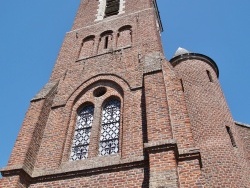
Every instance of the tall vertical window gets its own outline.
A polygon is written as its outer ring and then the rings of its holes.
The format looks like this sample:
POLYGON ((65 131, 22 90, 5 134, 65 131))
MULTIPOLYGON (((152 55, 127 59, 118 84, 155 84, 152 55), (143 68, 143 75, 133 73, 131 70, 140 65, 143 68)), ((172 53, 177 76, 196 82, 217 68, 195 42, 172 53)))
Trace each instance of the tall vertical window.
POLYGON ((100 36, 100 38, 98 48, 98 52, 101 53, 106 52, 108 48, 109 49, 112 49, 113 45, 113 31, 111 30, 110 30, 103 32, 100 36))
POLYGON ((184 80, 180 79, 181 86, 182 88, 183 93, 184 91, 184 86, 183 81, 184 80))
POLYGON ((94 112, 94 106, 92 105, 88 105, 84 107, 78 112, 77 118, 76 125, 72 147, 70 159, 72 161, 86 159, 88 156, 88 154, 90 139, 92 125, 94 112))
POLYGON ((105 39, 104 45, 104 49, 107 49, 108 47, 109 36, 106 36, 105 39))
POLYGON ((110 99, 104 106, 102 112, 102 118, 101 131, 99 149, 99 153, 101 156, 114 154, 119 152, 119 139, 120 119, 120 112, 121 104, 119 100, 115 99, 110 99))
POLYGON ((208 77, 210 82, 213 82, 213 79, 211 74, 210 71, 206 70, 208 77))
POLYGON ((120 1, 121 0, 107 0, 106 3, 105 15, 106 17, 114 15, 117 15, 119 13, 120 1))
POLYGON ((236 147, 236 143, 231 130, 229 126, 226 126, 226 129, 231 141, 233 147, 236 147))

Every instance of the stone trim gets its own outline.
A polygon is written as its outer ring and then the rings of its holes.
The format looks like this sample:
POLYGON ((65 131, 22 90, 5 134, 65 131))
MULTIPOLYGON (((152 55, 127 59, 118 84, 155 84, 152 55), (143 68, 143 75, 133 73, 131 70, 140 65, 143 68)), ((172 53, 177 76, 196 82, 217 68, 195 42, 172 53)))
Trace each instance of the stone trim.
POLYGON ((192 148, 178 149, 178 145, 176 140, 174 139, 169 139, 167 140, 156 141, 154 142, 144 143, 144 149, 146 149, 146 151, 150 153, 155 152, 159 152, 167 150, 174 150, 175 152, 177 163, 180 161, 190 160, 194 159, 198 159, 199 160, 200 168, 202 168, 202 164, 200 152, 199 148, 192 148))
MULTIPOLYGON (((105 15, 106 0, 99 0, 99 3, 97 12, 95 21, 99 21, 104 19, 105 15)), ((125 13, 125 0, 120 0, 119 12, 118 15, 125 13)))
POLYGON ((50 81, 52 82, 48 82, 35 96, 35 97, 32 98, 31 102, 32 102, 43 99, 47 98, 47 96, 51 93, 53 93, 56 89, 58 85, 59 81, 50 81))
POLYGON ((183 161, 188 160, 197 159, 199 160, 199 164, 202 169, 202 163, 201 159, 200 150, 197 148, 189 148, 187 149, 182 149, 178 150, 179 155, 178 156, 178 161, 183 161))
MULTIPOLYGON (((121 19, 121 15, 120 17, 111 17, 110 19, 104 20, 102 21, 104 22, 97 22, 91 25, 90 25, 76 29, 66 32, 66 34, 75 33, 80 32, 80 31, 85 29, 89 29, 96 26, 103 24, 105 22, 109 22, 119 19, 121 19)), ((146 8, 146 9, 139 11, 138 11, 128 14, 123 15, 122 18, 129 17, 133 17, 131 16, 138 15, 140 13, 142 13, 147 11, 151 11, 154 9, 152 8, 146 8)))
POLYGON ((162 54, 159 52, 152 52, 154 53, 147 54, 143 60, 144 67, 143 68, 143 73, 146 74, 162 70, 162 63, 164 58, 162 54))
POLYGON ((103 80, 114 82, 114 80, 116 80, 115 83, 121 86, 121 85, 126 86, 126 88, 132 91, 137 90, 142 88, 142 86, 133 86, 129 85, 129 84, 125 79, 118 75, 112 74, 98 74, 84 81, 73 90, 72 91, 68 96, 67 98, 62 100, 59 98, 55 100, 51 108, 53 109, 57 108, 64 107, 69 99, 73 96, 75 92, 79 92, 79 93, 85 88, 96 82, 100 82, 98 81, 103 80), (119 82, 116 81, 120 80, 119 81, 119 82))
POLYGON ((159 147, 165 145, 176 145, 177 143, 175 139, 167 139, 169 140, 154 141, 148 143, 144 143, 144 148, 147 149, 151 149, 155 147, 159 147))

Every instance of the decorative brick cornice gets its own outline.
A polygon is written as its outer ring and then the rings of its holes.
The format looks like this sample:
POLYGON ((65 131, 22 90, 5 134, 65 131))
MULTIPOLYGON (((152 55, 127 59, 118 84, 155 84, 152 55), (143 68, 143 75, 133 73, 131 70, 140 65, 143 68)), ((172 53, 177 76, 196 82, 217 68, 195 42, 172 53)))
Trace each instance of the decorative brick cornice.
POLYGON ((7 177, 14 176, 18 175, 24 177, 29 183, 32 179, 32 178, 30 174, 23 168, 14 168, 16 169, 8 168, 3 168, 2 170, 1 168, 1 173, 3 177, 7 177))
POLYGON ((33 178, 32 181, 37 182, 48 181, 55 180, 64 179, 82 176, 90 176, 96 174, 101 174, 101 173, 117 171, 129 169, 134 168, 142 167, 145 165, 143 160, 141 161, 137 161, 128 163, 112 165, 110 166, 106 166, 98 168, 89 169, 85 170, 73 171, 62 173, 53 174, 49 175, 44 175, 36 177, 33 178))
POLYGON ((166 148, 166 147, 168 148, 174 146, 175 148, 177 143, 175 139, 168 139, 168 140, 152 141, 153 142, 144 143, 144 148, 149 151, 157 150, 159 147, 159 149, 162 148, 166 148))
MULTIPOLYGON (((20 166, 12 166, 1 169, 1 173, 3 177, 6 177, 18 175, 26 178, 31 183, 56 180, 64 179, 82 176, 89 176, 94 174, 98 174, 108 172, 123 170, 134 168, 137 168, 145 166, 145 161, 143 156, 139 157, 134 157, 126 159, 122 159, 121 160, 119 156, 115 156, 111 157, 106 157, 108 160, 98 163, 93 164, 95 165, 84 166, 80 166, 80 168, 78 169, 73 169, 69 168, 67 169, 62 166, 58 169, 52 171, 46 170, 45 170, 39 172, 35 172, 31 175, 20 166), (110 158, 112 158, 115 160, 110 160, 110 158), (16 167, 15 169, 13 168, 16 167)), ((76 162, 70 162, 72 165, 76 162)), ((93 161, 95 160, 94 158, 93 161)))
POLYGON ((177 162, 182 161, 196 159, 200 160, 199 161, 200 166, 202 169, 202 164, 200 152, 199 148, 192 148, 178 149, 178 145, 176 140, 174 139, 169 139, 167 140, 156 141, 154 142, 144 143, 144 148, 148 153, 165 151, 166 150, 174 150, 176 156, 177 162))
POLYGON ((182 149, 178 150, 178 161, 183 161, 188 160, 197 159, 199 160, 199 164, 202 169, 202 163, 201 159, 200 150, 197 148, 189 148, 187 149, 182 149))

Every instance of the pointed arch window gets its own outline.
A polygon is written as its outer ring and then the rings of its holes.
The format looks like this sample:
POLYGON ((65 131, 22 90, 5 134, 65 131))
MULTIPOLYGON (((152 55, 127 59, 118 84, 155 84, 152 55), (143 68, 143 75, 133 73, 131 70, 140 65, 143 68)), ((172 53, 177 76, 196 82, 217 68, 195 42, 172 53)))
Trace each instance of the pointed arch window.
POLYGON ((71 153, 70 160, 72 161, 86 159, 88 156, 88 154, 90 139, 92 125, 94 112, 94 106, 91 104, 82 108, 79 111, 77 116, 76 125, 74 136, 71 153))
POLYGON ((115 154, 119 152, 119 140, 120 120, 120 112, 121 104, 120 100, 116 99, 111 99, 107 101, 103 107, 102 112, 102 116, 101 131, 99 147, 99 153, 101 156, 115 154))

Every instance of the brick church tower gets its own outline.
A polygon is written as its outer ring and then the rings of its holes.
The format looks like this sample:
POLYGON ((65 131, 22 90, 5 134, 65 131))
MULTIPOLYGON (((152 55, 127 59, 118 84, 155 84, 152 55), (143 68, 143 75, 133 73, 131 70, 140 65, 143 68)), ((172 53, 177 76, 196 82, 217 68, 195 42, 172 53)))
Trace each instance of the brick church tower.
POLYGON ((183 49, 178 49, 174 57, 169 62, 164 58, 160 35, 162 25, 155 0, 82 0, 71 31, 67 33, 51 76, 47 84, 32 100, 7 166, 0 170, 3 177, 0 181, 0 188, 24 188, 65 187, 70 188, 89 187, 93 188, 102 187, 174 188, 219 187, 249 188, 250 144, 250 128, 246 125, 235 123, 228 108, 218 81, 219 71, 214 61, 205 55, 189 52, 183 49))

